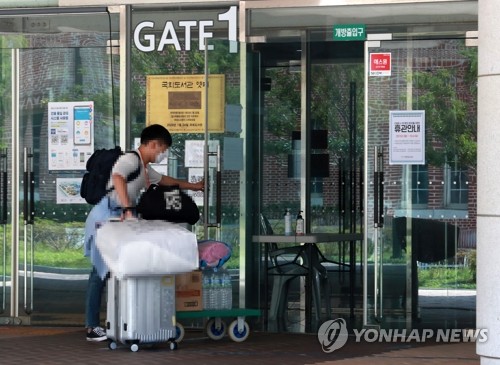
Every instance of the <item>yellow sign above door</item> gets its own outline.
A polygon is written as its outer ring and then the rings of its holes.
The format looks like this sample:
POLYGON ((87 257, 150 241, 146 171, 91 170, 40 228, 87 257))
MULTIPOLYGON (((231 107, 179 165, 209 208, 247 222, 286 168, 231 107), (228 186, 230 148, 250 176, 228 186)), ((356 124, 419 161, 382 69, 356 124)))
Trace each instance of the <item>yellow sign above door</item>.
MULTIPOLYGON (((147 76, 146 99, 147 106, 146 125, 159 124, 165 126, 171 133, 203 133, 205 129, 206 98, 205 75, 152 75, 147 76)), ((224 133, 225 91, 225 75, 208 75, 208 131, 214 133, 224 133)))

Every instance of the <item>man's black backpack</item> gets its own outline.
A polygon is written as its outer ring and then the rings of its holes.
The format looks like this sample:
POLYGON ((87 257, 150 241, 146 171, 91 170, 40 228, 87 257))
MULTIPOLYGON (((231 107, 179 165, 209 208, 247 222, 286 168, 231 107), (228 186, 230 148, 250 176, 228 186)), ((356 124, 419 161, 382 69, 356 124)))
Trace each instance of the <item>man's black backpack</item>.
MULTIPOLYGON (((90 204, 94 205, 100 202, 101 199, 110 192, 113 188, 107 190, 107 184, 111 176, 111 172, 114 165, 118 158, 125 153, 117 146, 112 149, 101 149, 97 150, 91 155, 86 164, 86 168, 87 172, 83 175, 80 191, 80 195, 90 204)), ((140 162, 138 167, 138 168, 127 177, 127 182, 134 180, 140 175, 140 162)), ((132 153, 136 154, 140 161, 140 157, 136 151, 131 151, 132 153)))

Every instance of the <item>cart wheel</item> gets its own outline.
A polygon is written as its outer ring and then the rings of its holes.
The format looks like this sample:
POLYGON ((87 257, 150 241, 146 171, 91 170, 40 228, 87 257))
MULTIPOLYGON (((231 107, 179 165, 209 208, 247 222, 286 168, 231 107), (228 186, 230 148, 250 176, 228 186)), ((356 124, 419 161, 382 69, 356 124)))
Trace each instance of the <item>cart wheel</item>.
POLYGON ((238 322, 239 321, 235 320, 230 324, 229 329, 229 336, 233 341, 238 342, 242 342, 246 340, 248 338, 250 331, 248 323, 245 320, 243 323, 243 327, 242 332, 238 331, 238 322))
POLYGON ((113 350, 117 349, 117 343, 113 341, 110 341, 108 344, 108 348, 111 350, 113 350))
POLYGON ((178 343, 182 341, 185 335, 185 330, 182 324, 181 324, 177 322, 176 325, 176 334, 175 341, 178 343))
POLYGON ((130 350, 133 352, 137 352, 139 350, 139 346, 137 344, 133 344, 130 346, 130 350))
POLYGON ((172 350, 172 351, 177 349, 178 347, 178 346, 177 342, 173 341, 169 343, 170 350, 172 350))
POLYGON ((223 338, 225 336, 227 327, 225 323, 221 319, 219 328, 217 328, 216 321, 214 318, 210 318, 212 319, 209 319, 206 325, 206 330, 208 337, 212 339, 213 340, 219 340, 223 338))

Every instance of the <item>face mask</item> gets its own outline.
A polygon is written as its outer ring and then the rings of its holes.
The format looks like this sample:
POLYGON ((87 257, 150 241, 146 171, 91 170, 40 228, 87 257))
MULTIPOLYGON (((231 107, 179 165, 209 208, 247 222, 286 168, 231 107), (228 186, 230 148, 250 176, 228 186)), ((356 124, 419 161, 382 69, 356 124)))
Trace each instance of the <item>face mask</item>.
POLYGON ((168 150, 164 150, 166 151, 162 152, 156 156, 155 161, 155 163, 160 164, 164 159, 168 158, 168 150))

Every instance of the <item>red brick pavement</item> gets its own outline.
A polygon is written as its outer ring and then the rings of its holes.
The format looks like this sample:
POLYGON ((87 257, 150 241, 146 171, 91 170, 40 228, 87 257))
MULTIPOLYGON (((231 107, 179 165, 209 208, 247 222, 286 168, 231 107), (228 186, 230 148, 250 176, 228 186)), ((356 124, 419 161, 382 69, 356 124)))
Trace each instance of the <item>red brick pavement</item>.
POLYGON ((192 364, 201 365, 206 364, 243 365, 247 364, 258 365, 333 364, 368 365, 439 364, 472 365, 479 364, 479 359, 475 352, 475 343, 438 344, 434 343, 417 344, 413 343, 357 343, 350 339, 343 348, 328 354, 323 352, 315 335, 253 332, 245 342, 236 343, 227 338, 217 341, 210 340, 200 331, 189 330, 177 350, 171 351, 166 343, 151 347, 145 347, 134 353, 125 347, 112 351, 108 349, 106 342, 90 343, 85 340, 84 330, 80 328, 48 327, 28 327, 0 326, 0 363, 4 365, 17 364, 97 364, 101 365, 112 364, 192 364))

